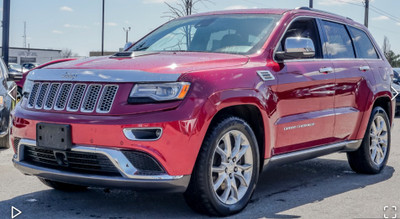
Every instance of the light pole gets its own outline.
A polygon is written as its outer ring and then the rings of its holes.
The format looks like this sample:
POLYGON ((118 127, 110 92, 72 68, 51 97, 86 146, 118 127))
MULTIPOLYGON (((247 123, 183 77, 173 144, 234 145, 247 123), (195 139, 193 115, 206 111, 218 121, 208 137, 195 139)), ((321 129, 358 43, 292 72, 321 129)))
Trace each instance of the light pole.
POLYGON ((103 57, 104 53, 104 24, 105 8, 105 0, 102 0, 102 35, 101 50, 101 54, 103 57))
POLYGON ((369 0, 365 0, 365 10, 364 21, 364 25, 368 28, 369 12, 369 0))
POLYGON ((3 9, 2 34, 2 53, 3 59, 6 65, 8 66, 9 58, 9 34, 10 14, 10 0, 4 0, 3 3, 3 9))
POLYGON ((309 8, 313 8, 313 0, 309 0, 309 8))
POLYGON ((124 26, 123 29, 126 33, 126 43, 128 43, 129 35, 129 31, 131 31, 131 27, 125 28, 124 26))

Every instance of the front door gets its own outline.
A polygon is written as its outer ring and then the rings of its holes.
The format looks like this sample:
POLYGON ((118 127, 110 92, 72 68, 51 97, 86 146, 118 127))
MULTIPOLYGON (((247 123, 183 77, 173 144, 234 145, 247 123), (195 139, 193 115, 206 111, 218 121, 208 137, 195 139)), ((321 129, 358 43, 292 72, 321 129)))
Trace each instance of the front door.
MULTIPOLYGON (((335 141, 332 139, 334 128, 334 108, 335 78, 333 66, 331 61, 322 59, 322 46, 317 25, 316 20, 311 18, 298 18, 289 27, 282 40, 283 42, 287 37, 298 36, 312 39, 316 49, 316 54, 314 58, 298 60, 288 60, 284 61, 282 70, 276 73, 278 84, 278 89, 277 93, 278 99, 277 112, 278 118, 275 122, 276 134, 276 143, 274 149, 274 154, 280 154, 326 144, 335 141)), ((281 42, 280 49, 284 49, 284 45, 281 42)))

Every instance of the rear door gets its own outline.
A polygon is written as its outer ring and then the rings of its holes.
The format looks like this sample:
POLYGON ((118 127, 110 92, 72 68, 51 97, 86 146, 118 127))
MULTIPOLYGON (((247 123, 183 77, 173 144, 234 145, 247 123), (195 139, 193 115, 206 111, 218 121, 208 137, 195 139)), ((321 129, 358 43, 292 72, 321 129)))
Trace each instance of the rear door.
POLYGON ((371 94, 370 89, 371 84, 367 81, 371 79, 373 80, 370 68, 367 62, 362 58, 357 53, 354 43, 355 38, 352 38, 350 32, 349 27, 343 24, 330 21, 321 20, 321 28, 324 34, 323 47, 324 55, 332 60, 334 68, 336 80, 334 104, 335 110, 335 123, 334 138, 338 141, 352 139, 358 131, 359 124, 362 118, 365 106, 369 95, 371 94))
POLYGON ((314 58, 289 60, 284 61, 282 70, 276 74, 278 82, 278 86, 277 99, 278 97, 277 113, 279 117, 275 123, 276 129, 276 143, 274 149, 274 154, 280 154, 331 143, 334 129, 334 108, 335 78, 331 61, 323 59, 322 52, 322 45, 320 40, 320 36, 316 20, 312 18, 307 18, 303 17, 297 19, 291 24, 283 37, 277 51, 284 49, 283 43, 287 37, 299 36, 312 39, 316 49, 316 55, 314 58))

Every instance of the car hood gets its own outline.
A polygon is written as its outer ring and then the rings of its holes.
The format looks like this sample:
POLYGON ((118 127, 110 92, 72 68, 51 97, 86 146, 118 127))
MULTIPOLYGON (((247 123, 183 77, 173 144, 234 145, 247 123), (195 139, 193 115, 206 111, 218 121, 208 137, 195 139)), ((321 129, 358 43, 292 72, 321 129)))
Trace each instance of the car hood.
POLYGON ((159 53, 151 52, 136 52, 131 55, 133 56, 123 57, 116 57, 112 56, 106 57, 93 57, 51 65, 45 69, 81 69, 104 70, 135 70, 156 73, 184 73, 220 68, 224 68, 243 65, 247 63, 249 58, 244 55, 210 53, 188 52, 157 52, 159 53))

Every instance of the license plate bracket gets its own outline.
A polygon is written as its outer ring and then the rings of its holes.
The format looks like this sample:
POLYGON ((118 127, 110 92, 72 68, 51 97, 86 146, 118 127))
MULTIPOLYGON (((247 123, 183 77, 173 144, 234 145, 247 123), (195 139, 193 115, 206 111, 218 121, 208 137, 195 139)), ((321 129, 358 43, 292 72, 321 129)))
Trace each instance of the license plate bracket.
POLYGON ((65 151, 71 149, 72 144, 71 131, 71 126, 67 124, 63 124, 41 123, 37 123, 36 128, 36 138, 37 146, 40 147, 52 149, 65 151))

